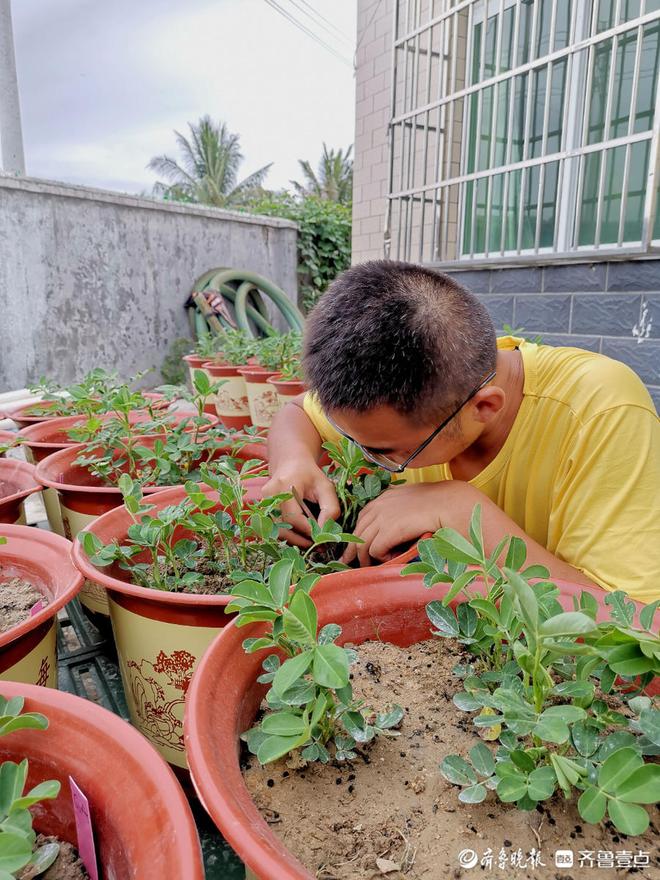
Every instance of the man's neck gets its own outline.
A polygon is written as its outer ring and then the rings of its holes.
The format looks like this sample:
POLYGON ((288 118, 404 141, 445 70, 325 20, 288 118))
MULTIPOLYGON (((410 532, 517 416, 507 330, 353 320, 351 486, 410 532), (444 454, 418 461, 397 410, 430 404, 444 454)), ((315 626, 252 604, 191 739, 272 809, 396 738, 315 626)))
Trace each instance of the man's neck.
POLYGON ((513 351, 498 351, 496 366, 496 376, 494 382, 505 391, 505 403, 498 415, 490 421, 475 443, 448 463, 453 478, 466 481, 472 479, 483 470, 499 453, 511 431, 523 399, 524 375, 522 356, 519 350, 513 351))

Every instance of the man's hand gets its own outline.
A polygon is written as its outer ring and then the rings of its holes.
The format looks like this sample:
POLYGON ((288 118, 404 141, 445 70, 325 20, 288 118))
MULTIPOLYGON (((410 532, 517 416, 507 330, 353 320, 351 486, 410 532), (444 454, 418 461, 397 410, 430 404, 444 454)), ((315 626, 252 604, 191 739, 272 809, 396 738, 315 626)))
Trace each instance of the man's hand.
MULTIPOLYGON (((447 504, 447 496, 456 494, 451 482, 443 482, 394 487, 387 490, 376 499, 365 506, 358 518, 354 534, 363 540, 363 544, 349 544, 342 557, 341 562, 349 563, 357 557, 361 566, 370 565, 373 561, 384 562, 391 558, 393 549, 400 545, 414 541, 426 532, 434 532, 441 527, 443 502, 447 504)), ((468 484, 457 484, 471 489, 468 484)))
MULTIPOLYGON (((263 489, 263 497, 291 491, 293 485, 302 499, 316 502, 320 508, 318 521, 321 526, 329 519, 337 519, 340 514, 340 507, 333 484, 316 464, 311 461, 304 464, 299 463, 294 466, 288 463, 286 467, 281 467, 274 472, 263 489)), ((282 518, 291 525, 292 529, 282 530, 281 537, 292 544, 305 548, 311 545, 311 530, 306 516, 294 498, 281 504, 282 518)))

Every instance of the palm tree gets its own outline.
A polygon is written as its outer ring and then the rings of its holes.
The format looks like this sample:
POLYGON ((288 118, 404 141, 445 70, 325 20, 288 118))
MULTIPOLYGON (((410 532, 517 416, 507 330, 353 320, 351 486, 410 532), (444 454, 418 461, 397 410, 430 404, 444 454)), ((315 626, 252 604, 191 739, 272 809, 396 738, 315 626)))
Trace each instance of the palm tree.
POLYGON ((316 174, 307 160, 298 160, 306 181, 302 183, 291 181, 298 195, 315 195, 324 199, 350 205, 352 198, 352 183, 353 161, 351 157, 352 146, 347 147, 347 151, 330 149, 323 142, 323 153, 316 174))
POLYGON ((165 177, 169 182, 156 182, 153 189, 154 194, 173 199, 223 207, 242 205, 260 191, 272 162, 238 182, 238 170, 243 159, 239 141, 239 135, 231 133, 224 122, 216 123, 206 114, 196 124, 189 123, 189 138, 175 130, 176 138, 181 157, 180 163, 165 154, 152 158, 147 167, 165 177))

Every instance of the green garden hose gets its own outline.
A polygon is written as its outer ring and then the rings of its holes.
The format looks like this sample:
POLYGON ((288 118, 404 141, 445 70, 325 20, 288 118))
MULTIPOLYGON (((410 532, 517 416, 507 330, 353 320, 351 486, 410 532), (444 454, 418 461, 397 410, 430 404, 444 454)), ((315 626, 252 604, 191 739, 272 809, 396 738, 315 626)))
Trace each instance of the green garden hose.
MULTIPOLYGON (((193 288, 196 291, 213 291, 220 294, 233 306, 237 326, 250 335, 272 335, 277 332, 268 319, 268 312, 262 294, 270 299, 283 316, 286 323, 293 330, 303 331, 304 325, 304 317, 297 307, 289 300, 285 292, 268 279, 250 271, 222 267, 210 270, 197 279, 193 288)), ((200 314, 201 322, 197 322, 197 336, 201 325, 208 332, 207 322, 200 314)), ((218 314, 219 319, 225 327, 228 323, 218 314)))

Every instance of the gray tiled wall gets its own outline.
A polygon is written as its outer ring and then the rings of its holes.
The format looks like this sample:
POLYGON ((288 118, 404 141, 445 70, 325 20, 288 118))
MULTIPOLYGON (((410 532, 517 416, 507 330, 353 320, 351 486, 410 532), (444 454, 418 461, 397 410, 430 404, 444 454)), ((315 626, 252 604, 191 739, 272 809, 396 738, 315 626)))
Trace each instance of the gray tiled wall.
POLYGON ((525 330, 525 335, 540 335, 547 344, 575 346, 599 352, 622 361, 634 369, 647 385, 656 405, 660 410, 660 260, 637 260, 622 262, 458 271, 450 273, 486 304, 498 330, 505 324, 525 330))

